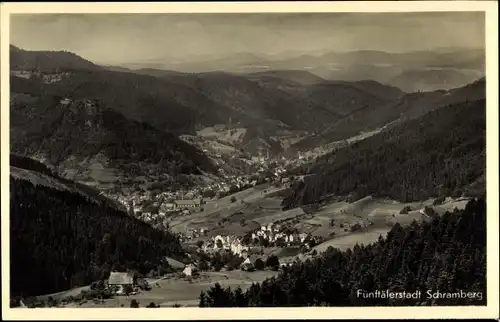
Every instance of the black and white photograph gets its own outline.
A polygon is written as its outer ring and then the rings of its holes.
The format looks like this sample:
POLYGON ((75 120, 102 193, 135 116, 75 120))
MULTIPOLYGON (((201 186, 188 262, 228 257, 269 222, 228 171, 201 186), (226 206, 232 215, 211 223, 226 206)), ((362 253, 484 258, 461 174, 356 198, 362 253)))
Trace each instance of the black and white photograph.
POLYGON ((498 71, 488 72, 486 7, 466 11, 344 12, 290 12, 281 4, 282 12, 49 12, 8 14, 8 37, 2 43, 2 95, 2 126, 2 231, 9 230, 1 265, 8 268, 8 299, 11 311, 36 308, 79 309, 83 316, 92 309, 179 308, 173 314, 187 308, 324 307, 344 308, 375 307, 498 307, 498 293, 492 299, 487 279, 498 275, 498 253, 495 266, 487 265, 487 247, 498 247, 498 191, 486 191, 491 179, 498 188, 498 170, 487 168, 487 154, 498 167, 498 140, 487 150, 487 136, 498 132, 498 104, 488 116, 496 128, 487 127, 487 103, 499 104, 486 87, 491 78, 498 88, 498 71), (496 245, 490 244, 486 228, 496 230, 496 245))

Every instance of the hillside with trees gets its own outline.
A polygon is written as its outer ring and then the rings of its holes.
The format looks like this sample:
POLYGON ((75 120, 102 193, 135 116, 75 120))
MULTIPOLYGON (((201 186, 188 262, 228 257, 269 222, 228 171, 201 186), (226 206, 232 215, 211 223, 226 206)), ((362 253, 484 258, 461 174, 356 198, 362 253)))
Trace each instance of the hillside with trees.
MULTIPOLYGON (((274 148, 274 143, 269 141, 269 137, 284 129, 295 131, 306 131, 325 128, 356 111, 367 108, 376 108, 390 104, 403 93, 394 87, 375 82, 330 82, 305 71, 281 71, 259 74, 233 74, 220 72, 200 73, 183 73, 151 69, 130 70, 105 68, 100 66, 70 69, 63 75, 54 71, 52 60, 48 61, 46 52, 25 51, 11 46, 12 66, 17 66, 10 71, 28 71, 32 73, 21 78, 14 73, 11 77, 11 92, 38 96, 49 95, 65 97, 75 100, 99 100, 127 118, 148 124, 160 130, 178 135, 183 134, 196 135, 195 130, 220 124, 228 124, 249 129, 249 135, 245 137, 241 148, 254 151, 254 142, 260 140, 270 145, 272 154, 282 150, 274 148), (34 66, 16 63, 20 54, 34 58, 37 62, 34 66), (54 81, 46 82, 44 76, 57 76, 54 81)), ((63 53, 76 59, 87 60, 70 53, 63 53)))
POLYGON ((11 70, 26 70, 44 72, 59 72, 83 70, 102 70, 103 68, 73 53, 66 51, 30 51, 21 49, 12 45, 10 47, 10 66, 11 70))
MULTIPOLYGON (((282 205, 286 208, 293 208, 300 205, 316 203, 327 195, 350 196, 353 201, 371 194, 375 197, 386 197, 404 202, 423 200, 433 197, 471 195, 465 188, 484 175, 486 166, 486 154, 485 99, 467 102, 442 108, 361 141, 319 158, 310 169, 300 169, 311 175, 304 178, 304 182, 297 185, 293 194, 285 198, 282 205)), ((484 195, 486 189, 483 184, 480 195, 484 195)))
MULTIPOLYGON (((394 100, 385 104, 370 104, 362 108, 351 113, 318 132, 313 136, 308 136, 296 143, 292 145, 293 149, 298 151, 311 149, 313 147, 319 146, 336 141, 344 140, 362 133, 381 128, 391 123, 395 124, 420 117, 429 112, 450 105, 457 104, 463 102, 485 99, 486 95, 486 82, 484 77, 474 82, 467 85, 446 91, 442 90, 429 92, 417 92, 405 94, 394 100)), ((384 93, 383 89, 377 89, 377 91, 384 93)), ((377 87, 371 84, 371 88, 377 88, 377 87)), ((362 84, 366 82, 358 82, 362 84)), ((387 93, 387 86, 385 90, 387 93)))
POLYGON ((80 194, 39 185, 34 185, 26 180, 21 180, 11 177, 10 182, 10 284, 12 296, 28 296, 52 293, 75 287, 87 285, 94 281, 107 278, 111 270, 120 270, 131 269, 147 275, 151 270, 162 273, 169 267, 164 261, 165 256, 183 258, 184 254, 177 237, 168 231, 161 231, 153 228, 147 224, 107 205, 97 203, 93 200, 80 194))
POLYGON ((93 187, 61 177, 42 163, 32 159, 14 154, 10 154, 10 176, 16 179, 28 181, 37 186, 43 186, 73 193, 81 195, 99 204, 113 207, 119 210, 126 210, 122 204, 103 195, 101 191, 93 187))
POLYGON ((451 89, 458 86, 463 86, 469 83, 479 76, 477 72, 469 73, 455 69, 438 69, 406 70, 388 81, 388 84, 398 87, 408 92, 427 91, 431 91, 436 88, 439 88, 445 90, 451 89))
POLYGON ((25 97, 15 97, 11 102, 11 151, 20 155, 45 159, 45 163, 61 172, 68 170, 77 171, 74 176, 81 175, 83 181, 92 176, 87 173, 89 160, 104 163, 106 170, 118 174, 117 178, 153 175, 157 177, 161 175, 175 177, 179 175, 199 174, 203 171, 213 173, 218 172, 211 160, 201 151, 169 133, 161 131, 147 124, 128 119, 107 106, 104 102, 87 100, 65 101, 60 97, 46 95, 25 97))
POLYGON ((200 294, 200 307, 309 306, 379 306, 486 305, 486 202, 482 199, 473 199, 466 206, 464 210, 448 212, 442 216, 435 216, 431 222, 414 223, 404 228, 397 223, 384 239, 382 235, 377 242, 367 245, 358 245, 346 251, 340 251, 331 247, 324 253, 314 259, 295 263, 288 267, 284 267, 278 276, 252 285, 247 291, 226 289, 217 284, 209 290, 200 294), (379 290, 411 293, 419 290, 422 292, 415 298, 368 298, 358 295, 358 290, 370 293, 379 290), (457 292, 458 289, 464 292, 482 292, 482 296, 474 298, 441 298, 435 293, 457 292), (432 293, 430 298, 427 289, 432 293))

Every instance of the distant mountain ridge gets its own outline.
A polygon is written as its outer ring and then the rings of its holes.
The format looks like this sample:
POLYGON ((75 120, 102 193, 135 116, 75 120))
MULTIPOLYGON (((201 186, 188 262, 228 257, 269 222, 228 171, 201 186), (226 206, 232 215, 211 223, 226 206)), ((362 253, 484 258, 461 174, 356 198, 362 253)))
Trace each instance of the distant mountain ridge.
POLYGON ((212 72, 247 73, 251 74, 260 73, 265 73, 275 70, 299 70, 308 71, 325 79, 331 80, 358 81, 370 79, 386 84, 397 86, 406 91, 447 89, 464 85, 485 74, 485 49, 453 48, 441 48, 435 50, 400 53, 390 53, 377 50, 363 50, 347 52, 330 52, 316 55, 295 53, 292 57, 282 57, 276 56, 272 58, 246 53, 235 54, 228 57, 197 62, 189 62, 169 63, 169 59, 158 58, 154 64, 150 61, 143 63, 134 63, 135 68, 148 67, 186 72, 212 72), (441 73, 447 73, 453 77, 446 83, 434 80, 441 73), (412 69, 420 72, 419 74, 411 73, 412 69), (398 81, 405 81, 398 86, 398 81), (442 72, 435 72, 438 68, 442 72))
POLYGON ((56 72, 82 70, 102 70, 103 68, 73 53, 66 51, 30 51, 24 50, 10 44, 10 70, 35 70, 43 72, 56 72))

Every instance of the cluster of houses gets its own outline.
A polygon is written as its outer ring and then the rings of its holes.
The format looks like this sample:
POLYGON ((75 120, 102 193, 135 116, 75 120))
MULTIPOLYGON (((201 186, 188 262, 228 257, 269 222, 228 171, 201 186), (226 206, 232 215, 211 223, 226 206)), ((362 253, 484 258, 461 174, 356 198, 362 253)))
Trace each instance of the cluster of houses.
MULTIPOLYGON (((308 241, 314 238, 310 235, 305 233, 286 233, 281 231, 281 226, 270 224, 266 226, 263 226, 258 230, 251 233, 251 238, 247 239, 243 237, 231 235, 218 235, 209 239, 202 245, 202 249, 204 252, 211 253, 221 251, 230 251, 233 253, 242 257, 247 257, 251 246, 263 246, 262 240, 267 241, 267 245, 272 246, 308 246, 308 241)), ((201 229, 193 235, 194 238, 206 235, 207 230, 201 229)))
POLYGON ((118 201, 127 207, 129 212, 136 215, 140 213, 148 215, 152 215, 156 214, 163 216, 171 212, 184 212, 187 214, 196 209, 200 209, 206 201, 201 198, 185 199, 169 200, 160 196, 155 197, 154 201, 150 201, 154 198, 150 194, 146 193, 129 200, 123 196, 118 196, 118 201), (147 207, 143 206, 147 203, 147 207))
POLYGON ((203 187, 198 187, 186 192, 173 192, 167 191, 154 195, 151 191, 142 192, 127 196, 123 195, 113 196, 117 201, 126 207, 131 214, 146 213, 152 213, 147 209, 152 208, 160 215, 164 215, 173 212, 182 212, 186 214, 201 208, 203 204, 211 198, 203 198, 203 192, 212 191, 214 197, 229 193, 232 187, 239 189, 248 186, 255 186, 258 180, 252 180, 247 176, 233 176, 226 179, 227 181, 211 183, 203 187), (144 205, 148 205, 146 208, 144 205))
POLYGON ((257 185, 257 180, 252 180, 250 176, 226 176, 226 181, 220 182, 215 182, 210 184, 203 188, 204 191, 212 191, 215 195, 226 194, 230 192, 232 187, 236 187, 238 189, 242 189, 245 187, 253 186, 257 185))
POLYGON ((193 239, 206 236, 208 232, 208 229, 204 228, 199 228, 195 229, 189 229, 185 232, 187 233, 182 233, 180 234, 181 240, 182 241, 190 240, 193 239))
POLYGON ((226 236, 218 235, 211 238, 205 242, 202 248, 204 252, 210 253, 220 251, 230 251, 235 254, 244 257, 248 256, 248 250, 249 250, 248 246, 243 245, 241 237, 233 236, 226 236))
POLYGON ((268 226, 262 226, 258 231, 251 233, 250 243, 252 244, 261 245, 261 240, 265 240, 269 242, 269 245, 277 244, 281 243, 287 246, 291 246, 302 245, 306 242, 312 237, 305 233, 292 233, 288 234, 279 230, 281 227, 277 225, 273 227, 270 223, 268 226))
POLYGON ((172 212, 179 211, 192 210, 198 208, 200 208, 205 201, 204 200, 200 198, 195 198, 197 199, 186 199, 176 200, 169 202, 163 203, 160 208, 163 212, 172 212))

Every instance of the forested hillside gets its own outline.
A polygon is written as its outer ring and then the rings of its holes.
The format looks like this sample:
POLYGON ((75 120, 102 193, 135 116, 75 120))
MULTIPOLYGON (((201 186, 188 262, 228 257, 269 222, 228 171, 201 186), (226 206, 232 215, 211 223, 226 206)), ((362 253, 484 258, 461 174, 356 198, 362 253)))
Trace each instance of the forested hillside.
MULTIPOLYGON (((46 53, 26 51, 11 48, 13 60, 19 52, 36 60, 36 67, 25 67, 21 64, 11 71, 11 93, 35 96, 58 96, 78 100, 90 99, 99 101, 129 119, 146 123, 160 130, 178 135, 184 134, 195 135, 197 130, 219 124, 228 124, 249 130, 241 145, 247 151, 256 153, 255 142, 261 141, 270 148, 272 155, 283 151, 277 147, 268 139, 284 129, 295 131, 317 131, 325 128, 360 109, 373 108, 392 103, 402 94, 398 89, 375 82, 330 82, 305 71, 279 71, 261 74, 239 75, 218 72, 206 73, 181 73, 164 70, 144 69, 134 71, 120 69, 98 68, 54 69, 52 60, 47 60, 46 53)), ((61 53, 75 60, 85 62, 83 58, 70 53, 61 53)))
POLYGON ((465 85, 475 78, 473 76, 479 76, 477 72, 468 73, 465 71, 454 69, 442 69, 436 68, 438 69, 406 70, 388 81, 388 84, 398 87, 408 92, 427 91, 431 91, 437 88, 446 90, 459 86, 465 85))
POLYGON ((486 204, 483 199, 470 201, 464 210, 437 216, 431 222, 415 223, 405 228, 396 223, 385 239, 380 237, 378 242, 368 245, 358 245, 344 252, 331 248, 317 258, 302 263, 298 262, 286 268, 275 278, 269 279, 259 284, 253 284, 247 291, 224 289, 217 284, 208 291, 200 293, 200 307, 263 306, 388 306, 447 305, 486 305, 486 204), (415 298, 363 298, 362 293, 358 295, 358 290, 366 292, 385 290, 410 293, 420 290, 420 295, 415 298), (481 292, 482 296, 458 298, 438 298, 437 291, 441 293, 452 292, 481 292), (434 297, 429 298, 428 289, 434 297))
MULTIPOLYGON (((307 150, 313 147, 336 141, 347 139, 363 132, 371 131, 384 126, 397 120, 404 121, 419 117, 429 112, 446 106, 463 102, 479 100, 486 98, 486 82, 484 77, 476 81, 465 86, 446 91, 441 90, 432 92, 418 92, 405 94, 390 102, 383 104, 371 104, 353 112, 328 126, 314 136, 309 136, 293 145, 293 148, 297 150, 307 150)), ((377 92, 383 93, 390 92, 390 87, 386 86, 380 88, 373 84, 369 88, 377 88, 377 92)), ((359 82, 351 84, 364 84, 367 82, 359 82)), ((368 91, 364 85, 363 90, 368 91)))
POLYGON ((21 49, 12 45, 10 47, 10 70, 27 70, 43 72, 57 72, 81 70, 102 70, 103 68, 89 61, 84 59, 73 53, 65 51, 30 51, 21 49))
POLYGON ((146 275, 151 270, 164 269, 169 266, 163 262, 164 256, 182 257, 183 253, 177 237, 169 232, 156 230, 147 224, 113 208, 97 204, 80 195, 66 191, 62 191, 42 186, 35 186, 28 181, 11 178, 10 185, 10 264, 11 296, 26 296, 52 293, 74 287, 86 285, 95 280, 107 277, 111 269, 135 269, 146 275))
POLYGON ((126 210, 124 205, 103 195, 101 191, 92 187, 67 179, 57 175, 45 165, 35 160, 25 157, 13 154, 10 154, 10 173, 11 177, 29 181, 38 187, 39 185, 60 190, 67 191, 82 195, 83 197, 88 198, 100 204, 113 207, 119 210, 126 210))
POLYGON ((486 166, 485 152, 486 154, 485 99, 467 102, 442 108, 388 130, 318 159, 311 169, 301 169, 312 175, 306 177, 303 183, 299 185, 292 195, 283 200, 284 208, 292 208, 299 205, 314 203, 326 195, 351 196, 356 200, 367 195, 387 197, 405 202, 426 199, 430 197, 470 194, 465 188, 484 175, 486 166))
POLYGON ((215 173, 217 169, 205 154, 196 148, 184 142, 173 135, 159 130, 147 124, 127 119, 101 101, 83 100, 65 102, 61 97, 45 95, 39 97, 26 95, 22 96, 18 95, 11 100, 11 146, 12 152, 31 157, 45 158, 48 164, 57 168, 64 164, 64 170, 72 170, 88 179, 88 161, 104 163, 107 170, 112 171, 112 181, 115 174, 124 177, 152 175, 176 176, 182 174, 199 174, 203 171, 215 173))

